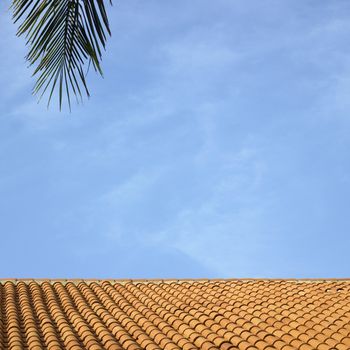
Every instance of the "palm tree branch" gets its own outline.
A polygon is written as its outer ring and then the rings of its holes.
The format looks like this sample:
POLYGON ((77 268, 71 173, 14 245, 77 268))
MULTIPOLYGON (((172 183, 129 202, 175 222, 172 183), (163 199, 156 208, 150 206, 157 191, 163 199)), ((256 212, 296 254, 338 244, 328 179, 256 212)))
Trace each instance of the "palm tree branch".
POLYGON ((33 75, 38 77, 32 93, 41 93, 40 98, 49 90, 48 105, 57 87, 58 93, 59 106, 61 110, 65 94, 69 107, 71 103, 71 94, 81 98, 82 94, 81 86, 89 97, 89 92, 83 67, 87 63, 91 62, 95 70, 102 75, 101 63, 102 57, 102 50, 105 49, 107 36, 111 34, 105 6, 105 0, 13 0, 13 17, 15 22, 22 21, 19 26, 17 34, 26 36, 29 51, 26 57, 30 64, 35 66, 33 75))

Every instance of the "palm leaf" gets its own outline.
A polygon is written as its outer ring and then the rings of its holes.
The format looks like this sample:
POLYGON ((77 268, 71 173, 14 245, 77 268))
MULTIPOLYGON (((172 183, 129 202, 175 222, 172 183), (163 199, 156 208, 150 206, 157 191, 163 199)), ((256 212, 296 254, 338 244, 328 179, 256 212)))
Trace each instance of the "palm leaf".
POLYGON ((13 17, 15 22, 22 21, 17 32, 18 36, 25 35, 29 49, 26 59, 35 67, 34 74, 38 76, 32 92, 36 94, 40 93, 40 98, 47 92, 49 105, 53 94, 57 89, 60 110, 65 95, 70 108, 72 93, 78 100, 82 98, 83 92, 90 96, 86 80, 87 70, 84 66, 92 64, 95 70, 102 75, 101 63, 102 51, 105 47, 107 35, 111 33, 105 7, 104 0, 13 0, 13 17))

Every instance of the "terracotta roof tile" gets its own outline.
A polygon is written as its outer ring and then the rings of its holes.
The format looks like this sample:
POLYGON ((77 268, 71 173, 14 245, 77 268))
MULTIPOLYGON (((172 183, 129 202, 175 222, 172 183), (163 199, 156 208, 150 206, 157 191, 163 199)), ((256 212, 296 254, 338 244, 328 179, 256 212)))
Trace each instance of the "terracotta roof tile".
POLYGON ((316 350, 350 350, 350 280, 157 280, 123 280, 0 280, 0 349, 23 350, 100 350, 104 349, 111 350, 193 350, 197 349, 210 350, 218 349, 225 350, 274 350, 316 350))

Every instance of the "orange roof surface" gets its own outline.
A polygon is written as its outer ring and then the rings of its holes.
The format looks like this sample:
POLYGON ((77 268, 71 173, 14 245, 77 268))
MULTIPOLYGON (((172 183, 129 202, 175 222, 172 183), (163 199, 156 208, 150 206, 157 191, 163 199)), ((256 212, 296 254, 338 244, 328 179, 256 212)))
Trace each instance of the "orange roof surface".
POLYGON ((0 349, 22 350, 59 349, 75 350, 82 349, 134 350, 141 349, 152 350, 239 349, 328 350, 333 349, 350 350, 350 280, 154 280, 150 281, 82 280, 1 280, 0 285, 0 349))

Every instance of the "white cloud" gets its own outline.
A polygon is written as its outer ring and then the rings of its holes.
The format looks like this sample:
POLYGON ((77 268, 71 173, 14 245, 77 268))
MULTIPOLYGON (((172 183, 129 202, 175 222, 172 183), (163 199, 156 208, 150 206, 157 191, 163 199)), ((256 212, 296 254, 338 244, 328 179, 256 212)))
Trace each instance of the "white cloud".
POLYGON ((101 196, 100 200, 103 204, 103 206, 112 206, 116 208, 126 206, 124 205, 130 204, 143 198, 147 193, 149 191, 156 188, 157 181, 158 181, 167 169, 164 167, 151 167, 147 169, 140 169, 136 173, 129 177, 123 182, 107 192, 107 193, 101 196))

